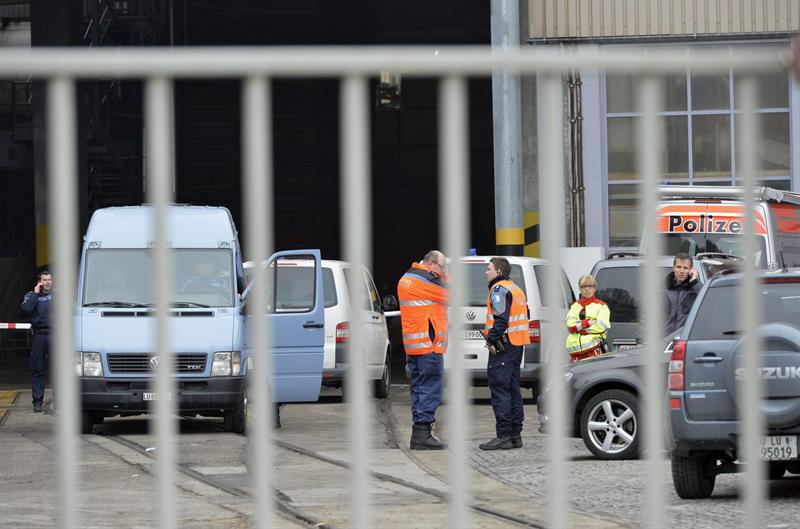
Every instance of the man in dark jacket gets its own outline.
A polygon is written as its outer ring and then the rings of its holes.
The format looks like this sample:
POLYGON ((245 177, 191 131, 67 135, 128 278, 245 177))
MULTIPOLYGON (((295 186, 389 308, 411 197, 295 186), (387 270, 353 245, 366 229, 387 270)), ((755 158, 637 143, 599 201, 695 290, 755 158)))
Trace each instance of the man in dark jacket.
POLYGON ((674 333, 684 325, 693 304, 702 286, 699 280, 698 273, 693 267, 693 258, 687 254, 682 253, 676 255, 673 262, 673 271, 666 276, 666 296, 667 300, 665 337, 674 333))
POLYGON ((42 271, 37 278, 37 283, 33 290, 26 294, 21 305, 22 311, 30 316, 32 331, 30 363, 32 371, 32 401, 35 412, 42 412, 45 386, 44 385, 44 376, 49 348, 50 316, 50 306, 52 298, 52 277, 49 271, 42 271))

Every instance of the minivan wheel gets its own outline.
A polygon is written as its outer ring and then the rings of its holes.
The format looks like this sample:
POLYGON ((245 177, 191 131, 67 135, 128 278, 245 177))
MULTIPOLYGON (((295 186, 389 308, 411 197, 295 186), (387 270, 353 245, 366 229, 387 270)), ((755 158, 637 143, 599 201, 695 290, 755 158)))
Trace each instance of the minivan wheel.
POLYGON ((676 493, 683 499, 700 499, 710 497, 714 489, 716 474, 713 468, 717 461, 711 456, 681 456, 673 454, 671 458, 671 463, 673 482, 676 493))
POLYGON ((594 455, 601 459, 608 460, 632 459, 638 457, 640 440, 639 425, 639 401, 637 396, 627 391, 621 390, 606 390, 594 396, 585 406, 581 415, 580 424, 581 435, 586 446, 594 455))
POLYGON ((244 389, 241 396, 234 409, 230 410, 225 410, 223 416, 225 431, 233 433, 241 434, 245 433, 247 401, 247 393, 244 389))
POLYGON ((391 362, 389 353, 386 352, 382 375, 380 379, 374 381, 374 392, 376 397, 382 399, 387 398, 389 394, 391 370, 391 362))

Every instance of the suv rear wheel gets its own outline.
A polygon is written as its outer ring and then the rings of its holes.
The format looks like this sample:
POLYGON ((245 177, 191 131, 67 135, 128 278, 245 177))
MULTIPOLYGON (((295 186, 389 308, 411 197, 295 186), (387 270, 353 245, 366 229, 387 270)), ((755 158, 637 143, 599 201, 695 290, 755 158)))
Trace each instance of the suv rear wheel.
POLYGON ((683 499, 698 499, 710 497, 715 486, 716 474, 713 469, 717 461, 711 456, 681 456, 673 454, 671 458, 671 463, 673 482, 676 493, 683 499))
POLYGON ((581 415, 580 424, 581 435, 587 448, 600 459, 611 460, 629 459, 638 457, 640 436, 639 429, 639 400, 637 396, 625 390, 606 390, 594 396, 585 406, 581 415))

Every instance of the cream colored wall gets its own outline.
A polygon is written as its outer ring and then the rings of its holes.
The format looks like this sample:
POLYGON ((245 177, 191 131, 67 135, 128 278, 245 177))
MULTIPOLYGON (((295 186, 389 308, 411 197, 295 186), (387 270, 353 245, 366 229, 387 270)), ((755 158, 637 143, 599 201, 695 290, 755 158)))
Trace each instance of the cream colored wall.
POLYGON ((762 33, 782 33, 800 31, 800 0, 528 0, 529 38, 534 39, 589 39, 640 36, 697 35, 720 35, 762 33))

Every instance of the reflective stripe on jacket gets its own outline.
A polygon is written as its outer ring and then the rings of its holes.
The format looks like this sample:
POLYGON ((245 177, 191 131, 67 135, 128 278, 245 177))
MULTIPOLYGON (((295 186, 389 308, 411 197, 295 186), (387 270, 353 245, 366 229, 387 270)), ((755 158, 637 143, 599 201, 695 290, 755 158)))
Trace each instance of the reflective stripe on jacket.
MULTIPOLYGON (((497 282, 492 286, 499 286, 511 292, 512 298, 508 319, 508 325, 505 331, 508 334, 509 340, 513 345, 526 345, 530 343, 528 312, 527 301, 523 291, 509 279, 505 279, 497 282)), ((489 332, 494 325, 494 317, 491 297, 492 293, 490 289, 489 297, 487 299, 487 316, 485 326, 485 336, 489 337, 489 332)))
POLYGON ((607 330, 611 327, 610 320, 610 310, 604 302, 595 298, 584 301, 585 305, 578 301, 572 304, 566 318, 566 324, 569 334, 566 341, 567 351, 572 355, 579 354, 596 348, 605 341, 607 330), (582 316, 581 313, 585 308, 585 312, 582 316))
POLYGON ((400 307, 403 341, 406 354, 411 355, 427 354, 432 352, 444 354, 447 346, 447 306, 448 294, 445 285, 440 276, 431 270, 427 265, 415 263, 401 278, 397 288, 400 307))

